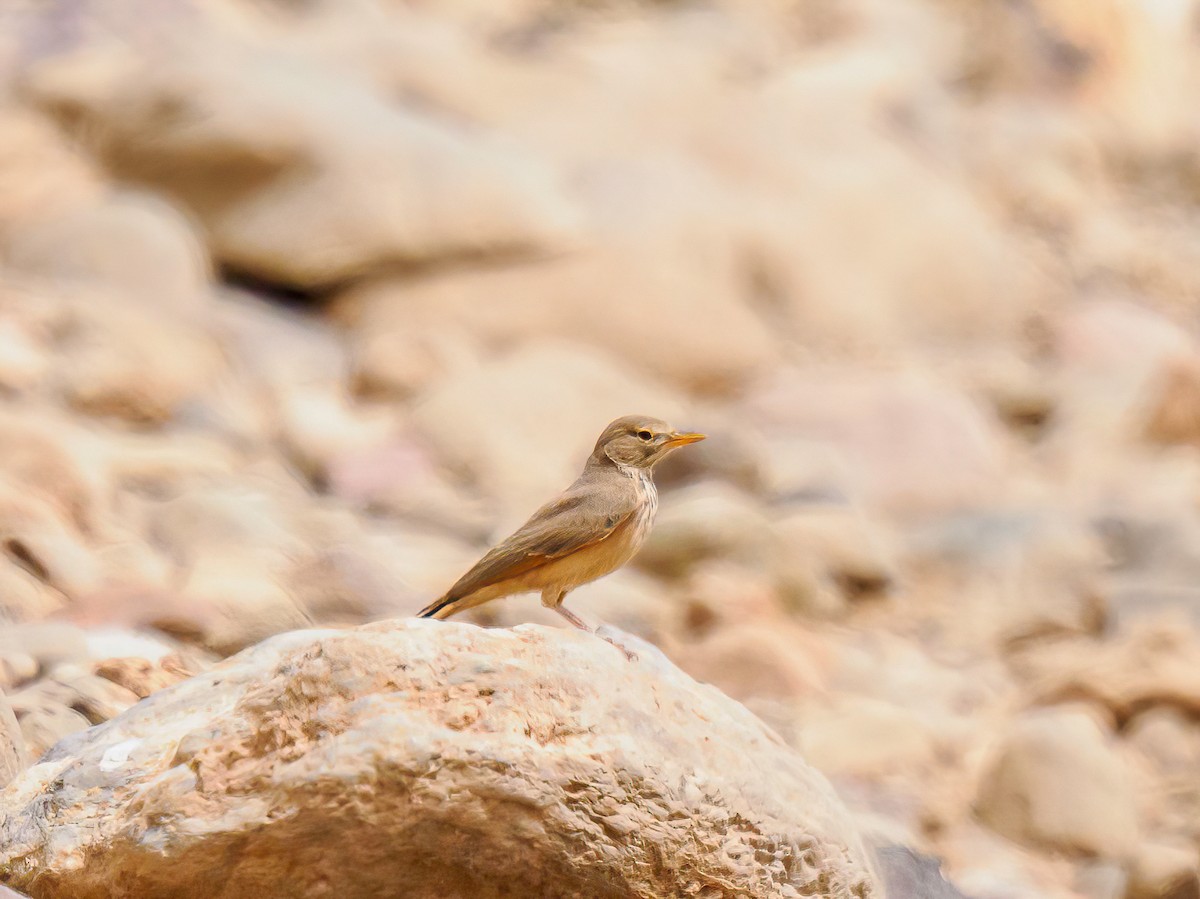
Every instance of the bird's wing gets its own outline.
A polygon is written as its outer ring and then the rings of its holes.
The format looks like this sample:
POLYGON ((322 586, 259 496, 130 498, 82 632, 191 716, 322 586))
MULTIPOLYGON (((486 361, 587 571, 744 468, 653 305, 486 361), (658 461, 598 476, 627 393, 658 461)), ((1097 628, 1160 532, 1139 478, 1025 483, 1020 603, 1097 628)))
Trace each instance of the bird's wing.
POLYGON ((555 500, 541 507, 524 525, 481 558, 445 595, 451 599, 463 597, 485 586, 507 580, 606 539, 631 517, 638 505, 638 495, 634 490, 606 491, 602 498, 597 488, 581 488, 577 485, 555 500))

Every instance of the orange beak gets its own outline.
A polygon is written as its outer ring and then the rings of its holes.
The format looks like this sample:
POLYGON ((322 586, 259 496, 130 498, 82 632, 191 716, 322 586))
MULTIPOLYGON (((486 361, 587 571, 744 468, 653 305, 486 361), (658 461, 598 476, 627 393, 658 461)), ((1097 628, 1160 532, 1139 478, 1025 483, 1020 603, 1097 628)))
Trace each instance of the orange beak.
POLYGON ((699 433, 684 433, 674 432, 664 445, 671 448, 695 443, 706 439, 706 435, 699 433))

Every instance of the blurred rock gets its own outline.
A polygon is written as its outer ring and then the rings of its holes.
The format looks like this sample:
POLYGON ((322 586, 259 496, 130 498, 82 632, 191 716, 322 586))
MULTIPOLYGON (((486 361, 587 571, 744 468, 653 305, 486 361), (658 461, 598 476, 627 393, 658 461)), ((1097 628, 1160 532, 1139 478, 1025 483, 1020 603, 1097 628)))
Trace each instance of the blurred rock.
POLYGON ((762 486, 767 499, 774 503, 791 504, 848 502, 854 499, 855 480, 847 458, 828 442, 798 434, 767 432, 755 434, 755 440, 762 449, 762 486))
MULTIPOLYGON (((160 640, 147 635, 111 628, 86 631, 61 622, 41 622, 16 626, 0 633, 0 671, 15 659, 33 663, 26 676, 7 692, 31 755, 39 757, 61 738, 113 717, 151 693, 182 680, 199 667, 193 660, 186 661, 160 640), (12 647, 24 647, 30 655, 10 651, 12 647), (131 654, 117 658, 111 654, 122 651, 131 654)), ((7 702, 0 692, 0 704, 7 702)))
POLYGON ((91 297, 72 304, 70 329, 60 345, 62 364, 58 375, 63 394, 71 406, 87 415, 116 417, 138 424, 161 424, 171 419, 183 404, 205 391, 211 378, 221 369, 221 359, 211 338, 184 320, 178 320, 108 298, 91 297))
POLYGON ((31 712, 59 707, 76 711, 85 717, 89 724, 96 724, 114 717, 137 702, 138 696, 121 685, 90 673, 89 666, 72 663, 63 663, 50 671, 39 681, 11 694, 10 701, 19 719, 31 712))
POLYGON ((662 576, 679 577, 700 560, 712 558, 754 563, 770 555, 773 538, 770 523, 750 497, 720 484, 702 483, 676 491, 662 498, 654 526, 636 558, 637 566, 662 576))
POLYGON ((194 564, 181 591, 181 602, 173 616, 157 615, 153 624, 166 632, 195 642, 222 655, 229 655, 272 635, 311 624, 311 618, 288 591, 282 577, 263 567, 261 558, 252 553, 248 555, 230 553, 204 558, 194 564))
MULTIPOLYGON (((375 304, 368 298, 360 302, 369 309, 348 313, 353 317, 361 319, 348 335, 353 348, 353 385, 356 394, 367 399, 411 399, 434 388, 447 373, 467 367, 482 353, 478 340, 465 329, 451 324, 426 328, 413 328, 412 313, 407 307, 396 313, 396 326, 379 320, 383 317, 370 308, 375 304)), ((374 288, 368 287, 340 299, 340 315, 347 316, 346 308, 358 306, 363 292, 370 293, 374 288)))
POLYGON ((0 652, 0 690, 13 689, 31 680, 39 673, 39 663, 35 657, 23 652, 7 649, 0 652))
POLYGON ((1018 897, 1022 899, 1079 899, 1081 894, 1075 887, 1078 860, 1035 852, 1000 836, 968 817, 956 827, 937 836, 938 854, 943 860, 945 870, 956 886, 968 897, 1018 897))
POLYGON ((32 394, 44 383, 49 380, 52 364, 50 354, 33 327, 9 320, 0 321, 0 393, 15 396, 32 394))
POLYGON ((25 739, 9 702, 5 696, 3 689, 0 689, 0 789, 2 789, 27 767, 28 762, 25 744, 25 739))
POLYGON ((1119 862, 1106 859, 1086 859, 1080 863, 1075 872, 1074 885, 1078 892, 1089 899, 1122 899, 1126 894, 1128 875, 1123 865, 1119 862))
POLYGON ((218 561, 227 554, 236 552, 274 562, 283 554, 299 555, 304 549, 304 543, 297 533, 295 517, 289 515, 289 496, 260 480, 239 482, 236 478, 226 478, 216 483, 199 484, 168 497, 153 506, 149 523, 151 537, 171 557, 185 564, 210 555, 218 561))
POLYGON ((829 651, 833 658, 829 664, 831 685, 838 694, 871 697, 924 713, 962 713, 966 710, 992 708, 1012 696, 1006 668, 998 660, 972 652, 963 652, 947 659, 938 658, 936 654, 916 641, 875 629, 839 628, 832 633, 838 638, 829 651))
POLYGON ((678 586, 678 602, 688 636, 701 636, 746 622, 768 622, 784 618, 786 612, 773 580, 759 566, 749 566, 725 560, 700 560, 690 568, 688 575, 678 586))
POLYGON ((1105 299, 1077 307, 1058 321, 1054 342, 1054 357, 1064 377, 1071 379, 1087 377, 1106 380, 1110 386, 1119 381, 1135 381, 1152 373, 1162 361, 1190 353, 1193 343, 1187 332, 1154 310, 1127 300, 1105 299))
POLYGON ((840 700, 835 709, 806 713, 799 728, 798 747, 813 764, 832 777, 844 776, 861 777, 879 776, 898 769, 921 770, 933 762, 939 741, 935 728, 912 710, 876 699, 848 697, 840 700))
POLYGON ((986 401, 1001 421, 1012 431, 1026 439, 1033 440, 1039 439, 1051 423, 1057 407, 1058 397, 1052 380, 1048 378, 1041 359, 1030 359, 1004 348, 997 348, 989 352, 979 351, 957 361, 957 378, 969 393, 986 401))
POLYGON ((818 618, 843 614, 854 603, 886 597, 898 581, 894 553, 880 529, 873 526, 859 510, 845 505, 791 506, 771 523, 771 569, 783 602, 789 609, 818 618))
POLYGON ((940 595, 964 612, 960 621, 966 636, 995 642, 1004 649, 1026 642, 1077 634, 1094 635, 1100 633, 1108 619, 1110 588, 1106 575, 1107 554, 1094 532, 1077 521, 1059 519, 1037 510, 1007 510, 1003 512, 947 517, 906 534, 909 574, 924 585, 922 602, 940 595))
POLYGON ((99 174, 80 151, 58 133, 52 122, 32 111, 5 103, 0 109, 0 197, 0 255, 7 255, 9 240, 22 238, 28 228, 36 229, 45 221, 60 215, 69 216, 82 205, 95 202, 105 191, 99 174))
POLYGON ((218 438, 194 433, 183 434, 172 431, 167 433, 106 433, 101 452, 108 478, 119 489, 133 495, 143 500, 168 499, 178 494, 185 494, 199 482, 220 482, 234 470, 245 471, 246 457, 218 438))
POLYGON ((662 418, 680 427, 701 427, 699 422, 683 422, 681 402, 639 374, 602 355, 578 345, 556 342, 535 344, 447 378, 414 408, 412 423, 448 466, 469 476, 478 492, 495 500, 504 513, 500 529, 506 533, 520 525, 536 507, 567 486, 579 475, 603 427, 618 416, 637 413, 662 418))
POLYGON ((1192 715, 1200 708, 1200 672, 1194 662, 1200 652, 1200 643, 1192 629, 1168 622, 1146 622, 1124 638, 1084 648, 1070 643, 1043 647, 1016 660, 1018 673, 1025 682, 1028 693, 1038 701, 1045 703, 1082 699, 1094 702, 1109 710, 1119 723, 1153 707, 1173 708, 1192 715))
POLYGON ((1070 853, 1092 854, 1120 859, 1129 855, 1137 845, 1139 825, 1132 780, 1125 764, 1088 713, 1064 707, 1033 712, 1016 721, 1001 738, 980 781, 975 809, 981 820, 1000 833, 1022 843, 1070 853))
POLYGON ((61 611, 64 605, 64 596, 27 570, 26 565, 18 559, 0 559, 0 622, 17 622, 36 621, 61 611))
POLYGON ((155 692, 166 688, 186 678, 190 673, 176 657, 169 657, 158 662, 136 657, 107 658, 95 665, 95 674, 100 677, 128 690, 142 700, 155 692))
POLYGON ((425 526, 401 523, 383 525, 373 529, 351 549, 363 552, 382 568, 382 583, 377 582, 373 594, 379 601, 370 614, 372 619, 413 615, 444 592, 486 551, 486 547, 469 545, 458 539, 425 526))
POLYGON ((191 309, 203 301, 208 282, 208 264, 200 237, 181 214, 156 196, 117 192, 98 203, 73 209, 54 218, 45 218, 12 238, 7 255, 12 267, 55 281, 102 284, 124 299, 135 298, 152 308, 191 309))
POLYGON ((27 666, 26 659, 33 662, 33 672, 27 672, 27 680, 40 672, 48 671, 60 663, 77 661, 88 656, 87 639, 86 633, 77 626, 61 621, 42 621, 7 626, 0 630, 0 659, 17 660, 23 671, 27 666))
MULTIPOLYGON (((988 192, 1013 218, 1053 234, 1070 234, 1087 228, 1087 215, 1094 210, 1097 192, 1105 190, 1103 153, 1098 139, 1077 119, 1057 115, 1010 98, 999 99, 974 109, 968 126, 971 139, 964 148, 988 192), (1024 164, 1018 167, 1007 164, 1018 152, 1024 164)), ((980 56, 987 56, 995 47, 980 47, 980 56)), ((989 11, 977 10, 979 19, 989 15, 989 11)))
MULTIPOLYGON (((461 356, 446 336, 464 332, 470 343, 507 347, 531 338, 579 341, 621 360, 622 368, 696 391, 729 392, 763 369, 775 354, 765 328, 740 300, 728 248, 712 234, 694 248, 683 243, 688 237, 680 223, 658 219, 679 213, 674 196, 664 200, 668 210, 649 209, 644 220, 622 219, 600 235, 600 246, 532 264, 441 275, 426 279, 372 282, 338 298, 342 316, 356 320, 357 342, 362 349, 362 376, 367 383, 405 385, 421 378, 391 373, 403 362, 394 359, 383 366, 373 361, 383 346, 393 353, 410 347, 449 361, 461 356), (630 230, 632 221, 641 221, 640 230, 630 230)), ((619 179, 610 188, 631 199, 655 188, 652 179, 625 184, 619 179)))
POLYGON ((20 411, 0 410, 0 468, 9 479, 31 493, 37 493, 52 499, 60 512, 81 529, 90 530, 95 526, 103 479, 102 468, 87 456, 85 435, 75 422, 62 415, 44 415, 26 407, 20 411))
POLYGON ((212 309, 214 317, 214 333, 240 373, 254 383, 263 386, 274 396, 304 388, 335 390, 348 384, 350 376, 350 354, 335 328, 318 316, 298 315, 294 309, 273 303, 266 297, 225 284, 217 294, 212 309))
POLYGON ((1145 433, 1148 439, 1161 444, 1200 444, 1200 354, 1174 359, 1165 366, 1157 383, 1150 385, 1154 395, 1148 400, 1145 424, 1145 433))
POLYGON ((8 789, 0 861, 17 887, 52 870, 78 895, 98 895, 134 869, 141 894, 184 896, 219 868, 228 837, 305 845, 309 863, 302 869, 257 864, 227 872, 225 890, 270 889, 305 892, 336 857, 344 890, 366 896, 402 879, 413 896, 461 892, 490 897, 521 883, 539 893, 663 894, 712 877, 747 896, 794 891, 838 899, 878 894, 861 842, 828 785, 743 708, 693 683, 653 650, 634 666, 588 635, 523 628, 515 632, 486 631, 450 622, 383 625, 346 633, 315 631, 279 637, 221 665, 218 676, 191 679, 58 749, 8 789), (493 860, 482 875, 458 865, 430 865, 447 833, 473 832, 475 855, 493 860), (174 811, 152 840, 112 841, 111 835, 160 807, 174 811), (388 807, 386 831, 344 816, 346 791, 359 795, 365 821, 376 821, 371 809, 388 807), (57 796, 54 822, 44 820, 46 790, 57 796), (341 866, 349 846, 370 864, 341 866), (503 770, 476 764, 483 745, 503 770), (731 815, 751 823, 752 836, 729 826, 731 815), (204 814, 194 811, 199 783, 204 783, 204 814), (306 810, 299 816, 277 814, 282 806, 306 810), (71 862, 87 852, 94 862, 82 867, 71 862), (583 843, 553 836, 586 833, 583 843), (530 831, 530 808, 542 809, 530 831), (647 864, 647 845, 661 864, 647 864))
POLYGON ((134 533, 125 535, 109 534, 111 541, 96 547, 96 555, 104 590, 142 590, 148 593, 169 589, 175 578, 176 572, 175 567, 164 555, 141 540, 141 534, 134 533))
POLYGON ((1130 441, 1148 436, 1158 440, 1170 438, 1178 427, 1186 427, 1186 395, 1189 360, 1196 356, 1195 342, 1186 331, 1153 310, 1124 299, 1103 299, 1086 304, 1058 318, 1052 348, 1059 399, 1054 432, 1060 441, 1094 447, 1096 441, 1130 441))
POLYGON ((1147 832, 1164 841, 1192 844, 1200 833, 1200 783, 1195 774, 1200 762, 1200 728, 1190 715, 1169 707, 1152 707, 1132 718, 1124 731, 1125 745, 1132 749, 1131 760, 1137 767, 1143 786, 1143 814, 1147 832))
POLYGON ((474 493, 467 490, 439 465, 436 455, 422 440, 409 433, 398 433, 367 446, 350 448, 339 453, 330 460, 327 473, 329 491, 354 507, 445 530, 463 537, 481 541, 487 538, 492 523, 488 505, 474 493))
MULTIPOLYGON (((850 81, 879 74, 896 79, 896 73, 856 61, 798 66, 777 78, 755 100, 774 111, 767 126, 754 122, 763 151, 763 169, 787 185, 787 193, 766 187, 765 210, 748 229, 752 237, 749 269, 767 303, 782 309, 792 332, 799 340, 837 347, 852 346, 891 351, 910 341, 939 340, 971 341, 986 336, 1015 335, 1033 312, 1046 289, 1039 274, 987 209, 911 149, 906 140, 870 140, 864 136, 877 126, 864 101, 836 83, 840 76, 850 81), (913 223, 912 229, 894 227, 901 217, 913 223), (839 96, 856 114, 833 105, 839 96), (812 127, 816 118, 829 122, 829 129, 812 127), (778 148, 791 147, 784 159, 778 148)), ((897 44, 893 39, 861 54, 884 54, 897 44)), ((912 98, 895 99, 896 106, 917 105, 912 98)), ((910 121, 908 126, 920 133, 922 123, 910 121)))
POLYGON ((985 412, 949 386, 906 374, 856 373, 844 369, 829 371, 800 371, 778 376, 749 399, 747 413, 764 430, 823 440, 843 454, 848 470, 853 471, 864 498, 908 513, 946 511, 997 500, 997 486, 1005 480, 1006 456, 1002 434, 985 412))
POLYGON ((89 628, 87 634, 88 657, 93 660, 100 661, 124 658, 135 658, 155 662, 162 662, 178 654, 180 646, 158 634, 143 630, 130 629, 109 625, 89 628))
POLYGON ((212 25, 180 10, 190 20, 183 30, 162 19, 141 35, 126 33, 124 44, 76 37, 57 53, 45 56, 26 72, 25 91, 41 107, 83 138, 118 178, 162 190, 184 205, 205 227, 213 254, 224 265, 259 279, 305 290, 321 290, 386 265, 550 249, 571 238, 576 216, 547 168, 495 138, 476 133, 387 100, 358 80, 220 34, 212 25))
POLYGON ((1200 895, 1200 861, 1195 848, 1155 844, 1143 844, 1138 850, 1132 862, 1128 889, 1123 899, 1192 899, 1200 895))
POLYGON ((300 471, 319 484, 327 483, 332 468, 340 458, 379 443, 384 434, 394 426, 387 414, 377 414, 350 403, 345 396, 333 391, 322 391, 311 389, 290 392, 282 398, 279 410, 282 446, 287 457, 300 471))
POLYGON ((965 899, 962 894, 942 877, 939 863, 936 859, 920 855, 907 847, 897 846, 887 846, 875 851, 876 862, 888 899, 965 899))
POLYGON ((825 676, 822 666, 823 653, 817 636, 797 626, 779 620, 770 624, 749 622, 730 625, 680 651, 680 666, 692 676, 714 685, 735 699, 793 700, 820 692, 823 688, 825 676))
POLYGON ((64 738, 87 729, 91 725, 91 721, 78 711, 57 703, 46 703, 19 710, 18 720, 29 757, 35 760, 40 759, 52 747, 64 738))
POLYGON ((1180 710, 1168 707, 1153 707, 1136 715, 1127 725, 1123 733, 1126 743, 1137 748, 1158 770, 1162 775, 1191 778, 1193 772, 1200 763, 1200 726, 1189 716, 1180 710))

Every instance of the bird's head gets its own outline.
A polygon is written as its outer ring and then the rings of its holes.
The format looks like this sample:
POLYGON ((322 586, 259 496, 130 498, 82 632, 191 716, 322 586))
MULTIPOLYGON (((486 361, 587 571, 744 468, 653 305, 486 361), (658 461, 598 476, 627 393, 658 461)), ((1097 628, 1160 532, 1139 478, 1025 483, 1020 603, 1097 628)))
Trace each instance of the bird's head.
POLYGON ((649 469, 676 448, 705 439, 703 434, 677 431, 665 422, 651 417, 634 415, 620 418, 609 424, 599 437, 594 452, 594 457, 598 459, 606 458, 620 466, 649 469))

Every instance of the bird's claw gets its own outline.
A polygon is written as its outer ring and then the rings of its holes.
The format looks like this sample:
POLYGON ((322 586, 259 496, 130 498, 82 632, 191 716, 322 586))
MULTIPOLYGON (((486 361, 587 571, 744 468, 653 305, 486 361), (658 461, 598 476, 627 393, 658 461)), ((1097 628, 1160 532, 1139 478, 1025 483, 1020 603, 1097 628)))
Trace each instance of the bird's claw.
POLYGON ((613 637, 599 631, 595 632, 598 637, 616 648, 623 653, 628 661, 633 662, 638 660, 638 655, 634 652, 618 641, 613 637))

